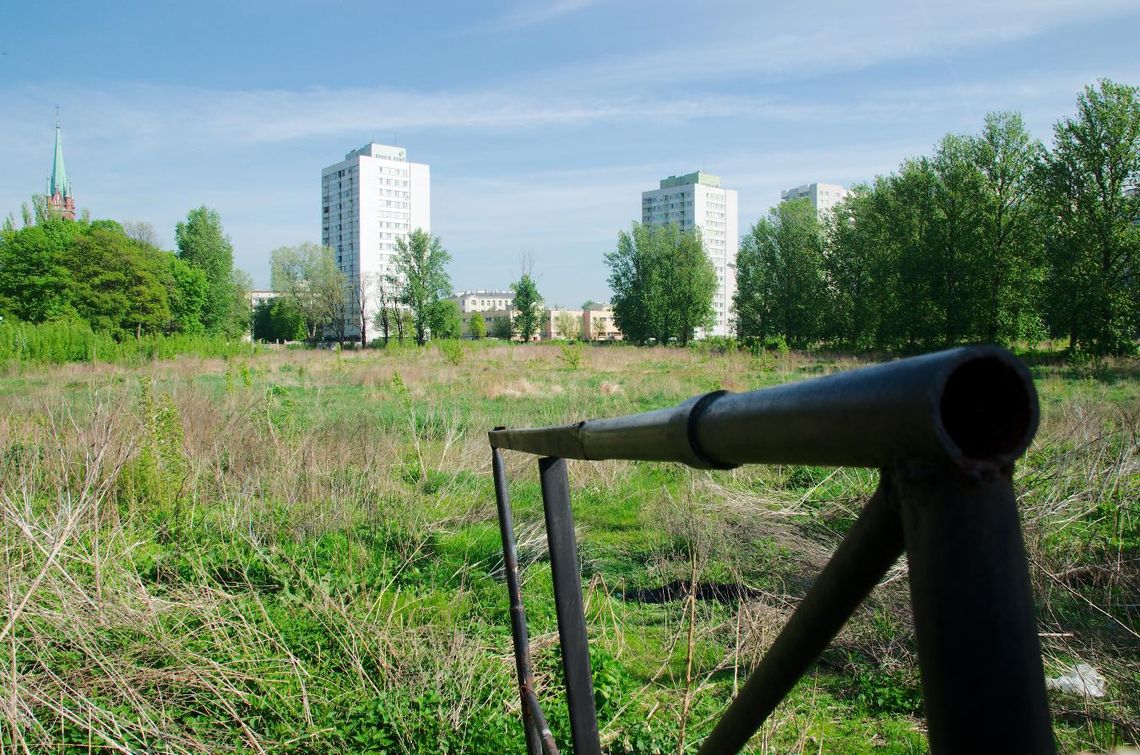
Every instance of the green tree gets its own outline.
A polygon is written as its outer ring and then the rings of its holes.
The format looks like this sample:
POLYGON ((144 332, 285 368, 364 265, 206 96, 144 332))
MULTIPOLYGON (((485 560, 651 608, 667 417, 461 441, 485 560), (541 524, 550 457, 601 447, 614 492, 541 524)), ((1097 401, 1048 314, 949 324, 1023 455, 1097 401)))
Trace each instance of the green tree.
POLYGON ((706 329, 712 326, 714 319, 713 298, 717 288, 717 278, 714 265, 705 252, 700 234, 695 231, 684 232, 674 227, 675 236, 665 236, 670 240, 667 248, 671 262, 671 277, 667 278, 669 282, 667 302, 676 319, 676 325, 670 332, 686 347, 698 329, 706 329))
POLYGON ((616 322, 627 340, 642 345, 656 339, 667 343, 668 330, 664 320, 665 298, 662 263, 658 259, 659 245, 655 243, 655 229, 650 226, 634 223, 629 233, 620 231, 616 250, 605 255, 610 269, 608 282, 614 294, 612 298, 616 322))
POLYGON ((320 340, 326 329, 338 329, 343 334, 348 311, 348 285, 346 277, 339 269, 332 249, 310 242, 305 242, 300 245, 275 249, 271 253, 271 284, 274 290, 281 293, 303 320, 307 338, 312 344, 320 340))
POLYGON ((278 297, 269 301, 262 301, 254 311, 253 318, 253 338, 257 340, 272 341, 290 341, 303 339, 307 336, 304 319, 291 301, 282 297, 278 297))
POLYGON ((478 312, 474 312, 470 318, 468 328, 470 336, 475 339, 481 339, 487 337, 487 327, 483 315, 478 312))
POLYGON ((206 333, 234 337, 242 334, 246 329, 248 306, 235 308, 235 290, 236 284, 233 268, 233 249, 229 239, 224 233, 219 214, 214 210, 203 206, 190 211, 185 222, 178 222, 175 231, 176 242, 179 258, 202 269, 206 275, 207 285, 206 299, 201 312, 201 321, 206 333))
POLYGON ((426 342, 432 314, 437 302, 452 294, 451 283, 445 267, 452 259, 443 247, 438 237, 432 236, 422 229, 416 229, 405 238, 398 238, 394 264, 397 273, 394 277, 399 289, 397 300, 411 312, 416 342, 421 346, 426 342))
POLYGON ((1043 146, 1029 135, 1019 113, 992 113, 987 115, 982 134, 973 140, 973 159, 982 176, 977 281, 979 295, 975 335, 981 340, 995 342, 1039 337, 1042 333, 1041 302, 1046 273, 1042 233, 1043 218, 1033 195, 1035 166, 1043 153, 1043 146))
POLYGON ((1101 80, 1078 95, 1076 115, 1054 125, 1054 149, 1044 157, 1040 172, 1041 198, 1050 218, 1048 249, 1050 267, 1049 308, 1054 329, 1069 336, 1070 348, 1101 354, 1133 353, 1140 314, 1140 224, 1140 193, 1136 192, 1140 168, 1140 96, 1138 88, 1101 80))
POLYGON ((415 333, 415 318, 412 312, 407 309, 397 309, 395 312, 395 318, 398 338, 401 344, 408 339, 414 337, 415 333))
POLYGON ((824 264, 828 286, 827 338, 850 347, 867 348, 882 342, 883 313, 890 307, 890 291, 886 283, 889 279, 888 268, 892 258, 886 241, 888 220, 883 210, 887 189, 882 186, 887 180, 881 178, 872 186, 858 186, 852 189, 845 200, 832 209, 827 228, 827 253, 824 264))
POLYGON ((837 219, 853 224, 853 229, 834 228, 831 239, 856 244, 856 248, 834 247, 828 251, 827 270, 842 270, 846 276, 829 281, 833 313, 845 310, 842 285, 854 275, 858 264, 868 263, 874 280, 862 290, 876 302, 861 301, 858 309, 876 314, 874 345, 909 349, 929 348, 975 336, 979 298, 979 256, 982 177, 971 157, 969 139, 952 135, 944 138, 934 156, 904 161, 898 173, 877 180, 868 200, 854 200, 850 208, 864 214, 839 213, 837 219))
POLYGON ((231 337, 238 335, 250 337, 252 329, 252 309, 250 295, 253 285, 252 277, 245 270, 233 269, 232 274, 231 295, 232 299, 230 329, 227 334, 231 337))
POLYGON ((931 276, 928 281, 934 301, 935 316, 938 322, 929 338, 928 345, 947 345, 966 340, 975 340, 979 331, 977 313, 983 310, 981 301, 983 266, 981 252, 981 238, 983 177, 973 158, 973 142, 969 137, 947 135, 930 161, 933 219, 930 247, 931 276))
POLYGON ((495 338, 503 340, 510 340, 514 334, 514 328, 509 312, 497 318, 494 323, 492 329, 492 333, 495 338))
POLYGON ((252 338, 256 341, 274 341, 279 340, 274 326, 272 311, 273 301, 261 301, 253 308, 252 323, 252 338))
POLYGON ((568 311, 560 311, 555 318, 554 326, 554 330, 561 339, 573 341, 578 339, 581 335, 581 327, 582 321, 580 317, 576 317, 568 311))
POLYGON ((429 327, 432 339, 458 339, 462 333, 462 320, 458 305, 454 301, 446 300, 439 300, 432 305, 429 317, 429 327))
POLYGON ((737 259, 737 291, 734 297, 738 336, 745 337, 783 336, 790 344, 802 346, 822 336, 825 294, 823 232, 814 207, 807 198, 784 201, 770 211, 769 216, 756 223, 743 240, 737 259))
POLYGON ((169 278, 172 284, 168 294, 172 320, 172 331, 194 335, 205 333, 202 316, 206 301, 208 289, 208 283, 204 270, 189 263, 173 254, 168 254, 169 278))
POLYGON ((713 317, 712 299, 717 283, 715 269, 704 251, 700 236, 696 231, 683 231, 676 225, 652 227, 634 223, 629 233, 620 233, 616 250, 605 255, 610 268, 609 284, 614 293, 613 304, 616 322, 627 339, 642 345, 653 340, 663 344, 675 338, 683 345, 688 343, 697 328, 709 327, 713 317))
POLYGON ((32 225, 30 214, 26 213, 24 228, 0 230, 0 312, 27 322, 36 323, 76 316, 76 311, 72 304, 74 281, 66 263, 68 250, 74 238, 87 230, 81 223, 58 219, 32 225))
POLYGON ((74 282, 73 303, 79 314, 94 330, 107 332, 117 337, 132 333, 136 334, 160 332, 171 320, 168 295, 169 284, 163 279, 170 271, 162 252, 128 238, 115 224, 94 227, 87 233, 77 236, 70 247, 67 261, 74 282))
POLYGON ((897 173, 877 179, 873 186, 857 188, 833 213, 828 231, 828 247, 824 259, 829 303, 825 337, 851 345, 914 349, 974 340, 1015 340, 1040 332, 1039 306, 1042 276, 1040 217, 1031 192, 1034 160, 1041 148, 1028 135, 1016 113, 989 114, 981 136, 946 136, 932 155, 905 161, 897 173))
POLYGON ((513 302, 514 316, 514 329, 524 342, 529 342, 539 329, 541 321, 543 300, 537 288, 536 283, 529 272, 524 272, 518 281, 511 284, 510 288, 515 294, 513 302))
POLYGON ((979 279, 982 268, 980 256, 983 178, 974 160, 972 138, 953 134, 943 138, 932 156, 906 160, 898 172, 876 183, 877 242, 882 245, 877 292, 886 296, 880 306, 879 345, 909 349, 931 348, 977 337, 982 287, 979 279))
POLYGON ((914 348, 920 344, 940 342, 945 327, 940 290, 945 267, 945 245, 938 239, 937 174, 930 158, 906 160, 897 173, 878 178, 871 187, 858 187, 830 214, 827 251, 822 261, 827 289, 824 339, 859 347, 914 348))
POLYGON ((399 327, 399 320, 395 306, 394 293, 395 289, 392 281, 387 276, 377 275, 373 281, 373 288, 377 309, 373 317, 373 326, 379 330, 385 346, 389 343, 392 331, 399 327))

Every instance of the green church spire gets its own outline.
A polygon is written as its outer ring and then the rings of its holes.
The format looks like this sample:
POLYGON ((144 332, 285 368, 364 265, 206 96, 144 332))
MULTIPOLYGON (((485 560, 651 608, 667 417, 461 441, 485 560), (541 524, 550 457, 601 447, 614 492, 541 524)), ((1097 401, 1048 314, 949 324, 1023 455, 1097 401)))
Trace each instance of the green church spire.
POLYGON ((63 197, 71 197, 71 187, 68 179, 64 162, 60 124, 57 120, 56 127, 55 148, 52 172, 49 182, 47 193, 49 197, 55 196, 57 192, 63 197))

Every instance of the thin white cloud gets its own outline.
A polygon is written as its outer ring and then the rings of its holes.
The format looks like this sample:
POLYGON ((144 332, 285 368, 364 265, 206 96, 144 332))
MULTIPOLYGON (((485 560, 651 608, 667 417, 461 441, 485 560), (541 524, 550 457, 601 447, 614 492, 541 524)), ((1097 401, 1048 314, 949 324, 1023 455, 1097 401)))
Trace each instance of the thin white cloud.
MULTIPOLYGON (((150 145, 154 143, 227 145, 270 144, 333 136, 367 137, 388 130, 491 129, 579 126, 602 122, 633 122, 669 119, 674 122, 734 117, 789 123, 820 118, 842 119, 876 117, 875 107, 840 108, 829 104, 797 103, 740 95, 693 95, 661 98, 644 96, 546 97, 506 91, 421 93, 386 89, 315 89, 303 91, 266 90, 237 92, 141 85, 63 94, 74 122, 83 123, 87 139, 121 140, 129 135, 131 143, 150 145)), ((24 139, 33 122, 24 117, 42 108, 48 91, 34 88, 0 92, 11 107, 11 125, 24 139)), ((58 98, 62 92, 54 87, 50 93, 58 98)))
POLYGON ((503 31, 513 31, 545 24, 600 4, 601 0, 547 0, 547 2, 539 2, 535 1, 521 3, 503 15, 491 20, 481 28, 486 30, 503 31))
MULTIPOLYGON (((0 118, 0 141, 19 152, 41 141, 44 125, 36 116, 52 98, 67 101, 70 122, 83 124, 82 136, 90 145, 116 145, 116 149, 150 151, 163 143, 179 149, 216 149, 334 137, 360 141, 392 131, 494 130, 583 127, 601 123, 672 123, 734 119, 756 123, 826 123, 834 125, 872 124, 942 113, 980 114, 991 109, 1040 104, 1045 112, 1056 114, 1058 101, 1071 102, 1080 86, 1094 81, 1095 75, 1066 74, 870 92, 856 102, 844 103, 733 94, 687 94, 660 96, 618 94, 543 96, 505 90, 466 93, 405 91, 386 89, 339 89, 229 91, 138 85, 72 92, 34 87, 0 90, 8 109, 0 118)), ((1140 65, 1121 70, 1140 77, 1140 65)))
POLYGON ((807 4, 749 4, 724 17, 724 23, 703 36, 692 34, 673 44, 647 52, 616 55, 533 75, 531 79, 559 91, 595 90, 617 88, 675 86, 747 76, 797 79, 863 69, 885 63, 942 55, 969 47, 1012 42, 1076 23, 1129 15, 1136 18, 1138 9, 1135 0, 1007 0, 967 0, 901 3, 890 0, 866 0, 857 4, 844 0, 824 0, 807 4))

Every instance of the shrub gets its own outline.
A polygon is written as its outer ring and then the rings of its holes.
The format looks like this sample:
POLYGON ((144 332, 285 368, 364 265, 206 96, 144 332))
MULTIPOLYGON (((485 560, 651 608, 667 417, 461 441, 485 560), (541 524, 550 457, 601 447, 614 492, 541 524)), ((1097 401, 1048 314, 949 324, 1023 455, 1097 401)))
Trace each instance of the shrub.
POLYGON ((760 356, 766 352, 775 352, 781 355, 787 354, 790 350, 785 338, 781 335, 769 336, 763 338, 753 337, 741 338, 739 343, 740 347, 746 349, 754 356, 760 356))
POLYGON ((57 321, 33 324, 0 320, 0 363, 10 361, 20 363, 56 363, 90 361, 118 362, 134 364, 150 360, 171 358, 180 354, 190 354, 201 357, 228 357, 249 353, 252 347, 247 344, 218 337, 199 335, 150 335, 139 338, 128 337, 118 341, 106 334, 94 332, 87 324, 77 321, 57 321))
POLYGON ((477 312, 471 316, 468 327, 470 336, 475 339, 481 339, 487 337, 487 328, 485 320, 481 313, 477 312))
POLYGON ((559 358, 569 369, 574 370, 578 369, 581 365, 583 356, 581 346, 575 342, 561 344, 559 358))
POLYGON ((456 340, 440 340, 438 344, 439 351, 449 363, 456 366, 462 363, 465 355, 465 353, 461 343, 456 340))

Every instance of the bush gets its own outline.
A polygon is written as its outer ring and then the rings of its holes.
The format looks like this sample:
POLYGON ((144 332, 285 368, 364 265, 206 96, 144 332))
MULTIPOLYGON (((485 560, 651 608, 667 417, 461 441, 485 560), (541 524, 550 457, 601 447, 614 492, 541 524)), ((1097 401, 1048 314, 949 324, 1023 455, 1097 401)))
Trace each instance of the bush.
POLYGON ((728 354, 733 353, 737 350, 738 344, 736 338, 725 336, 710 336, 703 339, 692 342, 692 347, 701 354, 728 354))
POLYGON ((569 369, 576 370, 581 366, 583 357, 582 350, 579 344, 572 342, 570 343, 564 343, 560 345, 561 352, 559 358, 569 369))
POLYGON ((171 358, 179 354, 191 354, 202 357, 228 357, 250 352, 250 346, 241 342, 227 340, 219 337, 182 335, 153 335, 117 341, 108 335, 94 332, 87 324, 80 321, 59 321, 36 324, 4 321, 0 323, 0 362, 63 364, 67 362, 95 361, 136 363, 149 360, 171 358))
POLYGON ((469 323, 469 335, 474 339, 481 339, 487 337, 487 328, 485 320, 481 313, 477 312, 471 315, 469 323))
POLYGON ((492 333, 495 338, 505 340, 511 339, 513 334, 513 327, 509 318, 505 317, 501 317, 496 320, 492 329, 492 333))
POLYGON ((851 691, 855 700, 869 711, 877 714, 914 715, 920 712, 922 708, 921 692, 916 679, 909 679, 900 673, 892 673, 879 669, 856 673, 854 677, 851 691))
POLYGON ((446 360, 448 362, 453 365, 457 365, 461 364, 464 358, 465 354, 464 350, 460 342, 456 340, 442 340, 437 342, 439 350, 446 360))
POLYGON ((759 337, 747 337, 739 339, 739 348, 746 349, 754 356, 760 356, 764 353, 773 351, 781 355, 787 354, 790 350, 786 340, 782 335, 759 337))

